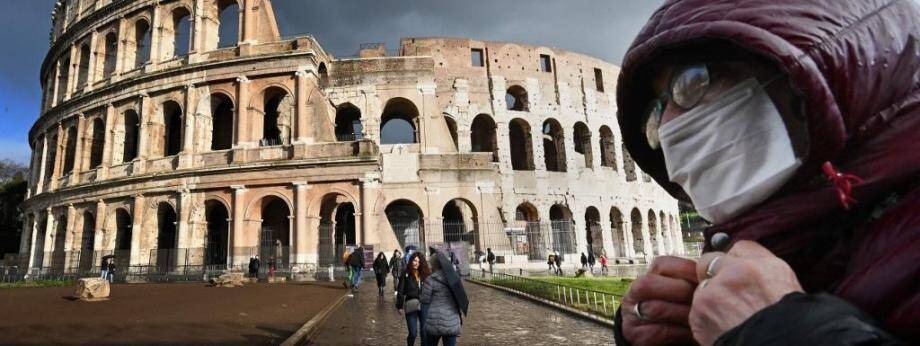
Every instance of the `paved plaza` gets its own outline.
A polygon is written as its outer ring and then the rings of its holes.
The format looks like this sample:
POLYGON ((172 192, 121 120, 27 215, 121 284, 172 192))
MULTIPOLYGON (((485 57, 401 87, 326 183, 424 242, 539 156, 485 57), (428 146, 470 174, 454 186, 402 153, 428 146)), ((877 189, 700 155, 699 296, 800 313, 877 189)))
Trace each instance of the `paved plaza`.
MULTIPOLYGON (((614 344, 612 330, 606 327, 506 293, 465 281, 465 287, 470 300, 469 315, 465 317, 461 336, 457 344, 463 345, 610 345, 614 344)), ((307 341, 306 345, 403 345, 407 334, 405 319, 395 309, 391 278, 388 278, 387 293, 383 298, 377 295, 375 282, 371 273, 355 297, 346 299, 339 309, 332 314, 314 337, 307 341)))

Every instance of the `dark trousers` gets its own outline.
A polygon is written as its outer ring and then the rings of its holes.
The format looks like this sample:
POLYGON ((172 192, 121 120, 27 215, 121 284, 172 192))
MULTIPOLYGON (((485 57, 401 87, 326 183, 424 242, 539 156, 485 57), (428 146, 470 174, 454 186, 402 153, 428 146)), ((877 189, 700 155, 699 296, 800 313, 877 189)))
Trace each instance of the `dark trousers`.
MULTIPOLYGON (((421 311, 417 311, 415 312, 406 314, 405 316, 408 329, 408 333, 406 341, 408 346, 413 346, 415 343, 415 339, 419 336, 419 332, 424 330, 424 320, 422 317, 421 311)), ((423 337, 420 344, 424 345, 424 339, 423 337)))
POLYGON ((443 341, 443 346, 455 346, 457 342, 457 336, 450 336, 432 335, 428 335, 426 340, 425 345, 430 346, 437 346, 439 342, 443 341))

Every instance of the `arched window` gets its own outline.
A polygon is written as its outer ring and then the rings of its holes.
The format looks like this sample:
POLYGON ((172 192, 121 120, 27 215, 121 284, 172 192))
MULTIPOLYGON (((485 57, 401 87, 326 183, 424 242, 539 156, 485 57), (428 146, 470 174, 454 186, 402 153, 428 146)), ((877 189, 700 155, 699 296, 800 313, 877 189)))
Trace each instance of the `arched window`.
POLYGON ((498 158, 496 124, 490 116, 486 114, 479 114, 474 119, 471 125, 471 148, 473 152, 489 152, 493 153, 492 158, 493 162, 497 162, 498 158))
POLYGON ((509 139, 511 150, 511 160, 513 170, 534 170, 533 154, 530 127, 526 121, 517 117, 509 123, 509 139))
POLYGON ((636 165, 629 153, 624 144, 622 148, 623 153, 624 165, 624 170, 626 177, 626 182, 637 181, 636 169, 636 165))
POLYGON ((77 89, 82 90, 88 84, 89 68, 90 68, 89 63, 91 51, 89 44, 85 44, 80 47, 79 63, 78 68, 77 89))
POLYGON ((616 207, 612 207, 610 211, 610 226, 612 234, 612 240, 614 253, 611 257, 627 257, 624 239, 624 222, 622 213, 616 207))
POLYGON ((58 135, 59 134, 55 133, 48 137, 47 144, 47 149, 46 160, 44 166, 44 170, 45 186, 48 186, 48 180, 53 176, 54 172, 54 163, 56 159, 58 143, 57 145, 58 135))
POLYGON ((238 3, 234 0, 223 0, 218 2, 218 10, 219 14, 218 18, 218 34, 217 47, 222 48, 236 46, 239 40, 239 21, 240 9, 238 3))
POLYGON ((555 119, 548 119, 544 122, 542 131, 543 136, 544 161, 547 171, 560 172, 564 172, 567 170, 563 128, 555 119))
POLYGON ((189 51, 190 45, 191 30, 190 11, 183 7, 181 7, 174 10, 172 14, 172 19, 169 24, 172 26, 165 30, 164 36, 168 37, 169 41, 166 41, 172 45, 172 55, 176 57, 187 55, 189 51), (171 37, 165 36, 171 34, 171 37))
POLYGON ((116 60, 118 47, 118 43, 117 36, 114 32, 110 32, 105 36, 104 51, 104 60, 102 65, 103 67, 102 75, 104 79, 110 78, 114 72, 116 67, 116 60))
POLYGON ((105 139, 105 125, 102 118, 94 118, 92 125, 92 137, 90 149, 89 169, 94 169, 101 165, 103 156, 103 150, 105 139))
POLYGON ((149 23, 145 20, 141 19, 135 23, 134 31, 135 57, 134 64, 135 68, 139 68, 145 65, 150 60, 151 38, 151 32, 149 23))
POLYGON ((381 144, 399 144, 418 143, 418 138, 417 128, 418 124, 418 111, 415 105, 409 100, 402 98, 394 98, 387 102, 383 112, 381 123, 381 144))
POLYGON ((352 141, 361 139, 363 128, 361 120, 361 112, 357 107, 349 103, 345 103, 337 107, 335 122, 335 133, 337 141, 352 141))
POLYGON ((642 227, 642 217, 641 213, 638 209, 634 208, 631 212, 630 216, 632 237, 633 237, 633 249, 636 257, 640 257, 646 254, 651 255, 651 252, 646 252, 645 245, 645 240, 643 236, 642 227))
POLYGON ((77 135, 77 131, 76 126, 71 126, 66 130, 65 145, 65 151, 64 162, 62 174, 63 176, 72 172, 74 168, 75 157, 76 153, 77 135))
POLYGON ((528 111, 529 109, 528 99, 527 92, 524 88, 518 85, 513 85, 507 89, 505 98, 506 104, 508 110, 517 111, 528 111))
POLYGON ((162 110, 163 114, 163 124, 164 128, 163 139, 163 150, 164 156, 170 156, 178 154, 181 150, 182 146, 182 109, 180 105, 173 101, 168 101, 163 104, 162 110))
POLYGON ((599 132, 600 136, 601 166, 610 167, 615 171, 617 170, 616 164, 615 147, 615 141, 614 136, 611 130, 608 126, 605 125, 601 127, 599 132))
POLYGON ((385 208, 385 214, 392 229, 401 248, 405 248, 405 246, 410 245, 420 246, 424 240, 423 238, 425 234, 424 230, 423 215, 421 209, 413 202, 406 200, 399 200, 391 203, 385 208))
POLYGON ((456 242, 465 241, 474 243, 470 233, 475 231, 477 220, 476 210, 472 204, 465 200, 460 198, 449 201, 442 209, 442 218, 443 220, 442 229, 445 242, 456 242))
POLYGON ((566 207, 559 204, 555 204, 550 209, 550 221, 552 233, 552 249, 561 255, 569 253, 575 253, 576 247, 576 240, 571 211, 566 207))
POLYGON ((233 136, 234 106, 232 100, 224 94, 217 93, 211 95, 212 128, 211 129, 211 150, 223 150, 231 148, 233 141, 233 136))
POLYGON ((139 126, 139 118, 136 112, 131 109, 123 114, 123 126, 124 136, 123 149, 122 162, 130 162, 138 156, 139 126))
POLYGON ((593 153, 591 137, 591 133, 587 126, 582 122, 577 122, 574 127, 574 146, 575 152, 582 155, 578 159, 578 163, 580 167, 593 168, 593 153))
POLYGON ((262 138, 259 145, 266 146, 280 145, 289 143, 291 133, 294 105, 293 98, 284 89, 276 87, 268 88, 264 93, 264 100, 263 107, 264 115, 262 121, 262 138))

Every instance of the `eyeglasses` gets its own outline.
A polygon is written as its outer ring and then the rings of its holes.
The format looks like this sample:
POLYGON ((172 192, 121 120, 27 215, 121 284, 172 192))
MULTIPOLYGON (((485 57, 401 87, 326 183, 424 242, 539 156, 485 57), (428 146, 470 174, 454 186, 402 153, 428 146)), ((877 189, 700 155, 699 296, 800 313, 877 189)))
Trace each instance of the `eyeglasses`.
POLYGON ((653 149, 658 149, 660 145, 658 134, 658 129, 661 123, 661 118, 665 108, 671 101, 684 110, 688 110, 698 105, 710 87, 710 73, 707 64, 699 63, 685 66, 672 75, 668 89, 650 103, 645 114, 644 130, 649 146, 653 149))

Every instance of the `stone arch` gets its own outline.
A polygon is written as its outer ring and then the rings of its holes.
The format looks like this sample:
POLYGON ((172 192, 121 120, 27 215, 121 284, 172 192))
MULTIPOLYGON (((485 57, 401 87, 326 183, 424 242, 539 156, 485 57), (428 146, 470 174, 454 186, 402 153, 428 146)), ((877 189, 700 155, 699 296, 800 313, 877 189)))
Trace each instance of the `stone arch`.
POLYGON ((601 151, 601 166, 606 167, 611 167, 615 172, 617 169, 616 163, 615 142, 615 138, 613 132, 607 125, 602 125, 599 130, 599 147, 601 151))
POLYGON ((658 240, 661 235, 659 231, 657 219, 656 215, 654 211, 650 209, 647 213, 648 217, 646 221, 648 227, 651 245, 652 248, 656 250, 655 254, 664 254, 664 249, 662 249, 660 244, 664 244, 658 240))
POLYGON ((492 153, 492 162, 498 162, 498 153, 496 125, 492 117, 487 114, 479 114, 474 119, 471 126, 471 150, 474 152, 488 152, 492 153))
POLYGON ((359 221, 356 215, 357 206, 349 196, 338 192, 328 192, 322 196, 319 206, 319 217, 320 221, 319 230, 319 240, 320 266, 327 266, 341 264, 338 256, 344 252, 345 247, 357 245, 357 226, 359 221))
POLYGON ((235 104, 231 96, 222 92, 215 92, 210 95, 211 126, 210 131, 210 137, 211 141, 210 146, 210 150, 223 150, 230 149, 233 144, 235 135, 234 133, 235 104))
POLYGON ((150 254, 150 259, 149 263, 155 265, 155 272, 159 274, 163 274, 171 272, 176 269, 178 255, 177 251, 179 238, 178 237, 178 215, 173 205, 166 201, 161 201, 155 205, 156 211, 156 245, 154 249, 150 254))
POLYGON ((624 170, 626 181, 629 182, 638 181, 637 174, 636 163, 631 157, 624 143, 622 147, 624 166, 624 170))
POLYGON ((445 242, 456 242, 465 241, 471 243, 475 243, 472 236, 475 235, 478 229, 478 213, 473 203, 463 198, 454 198, 447 202, 441 210, 442 226, 443 237, 445 242))
POLYGON ((670 224, 668 225, 666 217, 663 211, 659 210, 658 219, 660 233, 662 234, 663 239, 664 243, 663 250, 665 254, 669 254, 673 253, 673 243, 670 224))
POLYGON ((567 163, 563 129, 557 120, 550 118, 544 121, 542 130, 543 136, 543 146, 545 166, 547 171, 560 172, 567 172, 567 163))
POLYGON ((538 260, 545 259, 547 250, 547 241, 544 236, 540 224, 538 211, 536 207, 528 202, 523 202, 515 208, 515 232, 522 232, 523 234, 515 234, 513 238, 513 248, 516 254, 526 254, 529 260, 538 260))
POLYGON ((576 153, 581 155, 577 157, 578 167, 593 168, 593 150, 592 145, 591 132, 587 125, 583 122, 580 121, 575 123, 574 128, 574 140, 573 138, 574 149, 576 153))
POLYGON ((95 229, 96 223, 95 212, 86 209, 82 214, 81 237, 78 245, 73 246, 79 249, 79 273, 86 273, 92 270, 95 249, 95 229))
POLYGON ((80 51, 79 55, 78 68, 76 89, 81 90, 85 88, 88 83, 89 79, 90 70, 90 66, 89 62, 91 54, 91 50, 90 46, 88 42, 87 42, 80 45, 80 51))
POLYGON ((511 85, 506 91, 505 99, 506 103, 507 110, 516 111, 529 111, 529 106, 528 95, 527 91, 523 86, 517 85, 511 85))
POLYGON ((156 125, 148 129, 150 133, 150 138, 158 138, 162 141, 159 146, 154 146, 152 154, 157 157, 178 155, 182 148, 183 116, 183 109, 179 102, 170 99, 163 102, 160 107, 158 112, 156 125))
POLYGON ((404 248, 409 245, 413 245, 420 247, 425 244, 425 240, 424 214, 422 209, 415 202, 405 199, 399 199, 388 203, 385 209, 385 214, 389 225, 396 237, 400 248, 404 248))
POLYGON ((67 208, 65 207, 59 210, 53 218, 53 230, 52 247, 50 263, 52 272, 57 273, 63 273, 66 263, 66 241, 68 230, 68 217, 67 208))
POLYGON ((190 18, 192 13, 183 3, 171 9, 169 17, 164 18, 164 23, 160 29, 161 35, 160 43, 164 56, 179 57, 187 55, 190 49, 192 33, 191 22, 190 18))
POLYGON ((99 117, 94 118, 90 127, 91 131, 90 137, 89 154, 88 168, 93 169, 97 168, 102 164, 103 158, 103 153, 105 141, 105 123, 103 119, 99 117))
POLYGON ((255 128, 261 129, 261 133, 257 134, 261 137, 260 146, 268 146, 289 144, 292 136, 292 132, 295 107, 294 99, 289 89, 281 84, 274 84, 265 88, 262 93, 262 102, 260 108, 252 107, 249 109, 261 109, 262 116, 261 119, 256 119, 255 128))
POLYGON ((419 143, 419 113, 418 109, 413 102, 405 98, 399 97, 395 97, 387 101, 382 114, 381 119, 380 144, 398 144, 419 143))
POLYGON ((215 269, 213 270, 225 269, 229 262, 230 214, 230 209, 225 201, 221 198, 206 198, 204 203, 205 213, 205 220, 206 226, 204 263, 207 269, 215 269))
POLYGON ((530 126, 528 122, 520 118, 515 118, 509 122, 509 138, 511 153, 511 164, 513 170, 521 170, 530 171, 534 170, 534 164, 531 131, 530 126))
POLYGON ((611 207, 610 214, 611 233, 614 253, 613 256, 618 257, 627 257, 625 238, 625 223, 622 212, 616 206, 611 207))
POLYGON ((240 40, 240 36, 242 16, 239 3, 235 0, 214 0, 216 13, 213 18, 217 18, 216 26, 213 37, 214 48, 223 48, 236 46, 240 40))
POLYGON ((338 141, 354 141, 362 138, 363 128, 361 113, 361 111, 358 107, 351 103, 344 103, 336 106, 335 129, 334 129, 337 142, 338 141))
POLYGON ((587 249, 589 252, 589 256, 592 254, 597 257, 604 252, 603 235, 600 223, 600 214, 598 209, 592 205, 585 209, 585 233, 587 244, 587 249))
POLYGON ((631 230, 633 241, 633 249, 636 257, 641 257, 649 253, 645 250, 645 244, 646 240, 642 233, 643 223, 643 218, 641 213, 638 208, 633 208, 630 215, 631 226, 631 230))
POLYGON ((559 253, 560 255, 576 253, 576 239, 573 215, 569 208, 561 204, 555 204, 550 207, 549 213, 551 229, 553 234, 552 238, 553 242, 552 247, 553 251, 559 253))
POLYGON ((47 150, 44 167, 44 176, 45 186, 49 186, 47 185, 50 184, 50 180, 54 173, 54 163, 56 160, 57 150, 58 132, 53 132, 48 135, 47 140, 47 150))
POLYGON ((282 194, 273 191, 264 194, 260 197, 252 200, 246 220, 260 223, 257 234, 257 250, 262 262, 267 265, 260 267, 260 272, 266 272, 268 260, 275 259, 277 268, 287 268, 290 264, 291 224, 293 213, 292 205, 289 198, 282 194))
POLYGON ((139 151, 140 118, 137 112, 132 109, 128 109, 121 115, 121 128, 118 129, 121 140, 116 142, 121 144, 121 161, 126 163, 131 161, 138 157, 139 151))
POLYGON ((64 141, 65 145, 65 153, 61 175, 66 175, 71 173, 74 169, 76 156, 77 136, 78 131, 75 124, 66 128, 64 141))
POLYGON ((135 68, 139 68, 145 65, 149 62, 151 53, 151 38, 152 32, 150 22, 147 18, 140 18, 135 21, 133 25, 133 41, 131 42, 134 46, 133 52, 133 65, 135 68))
POLYGON ((117 55, 118 55, 118 35, 114 30, 105 34, 101 49, 102 53, 98 55, 103 57, 102 63, 98 64, 102 69, 102 79, 108 79, 115 72, 117 55))

